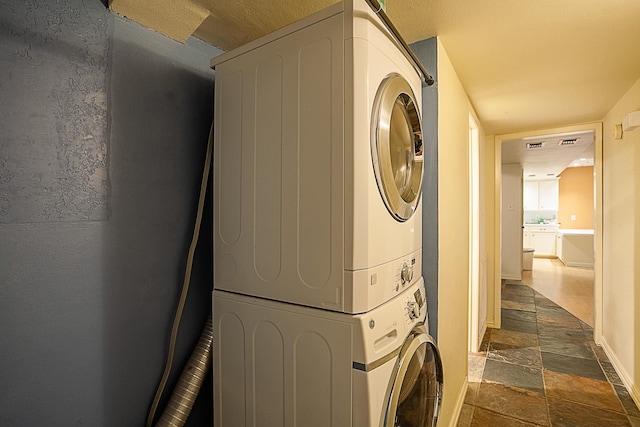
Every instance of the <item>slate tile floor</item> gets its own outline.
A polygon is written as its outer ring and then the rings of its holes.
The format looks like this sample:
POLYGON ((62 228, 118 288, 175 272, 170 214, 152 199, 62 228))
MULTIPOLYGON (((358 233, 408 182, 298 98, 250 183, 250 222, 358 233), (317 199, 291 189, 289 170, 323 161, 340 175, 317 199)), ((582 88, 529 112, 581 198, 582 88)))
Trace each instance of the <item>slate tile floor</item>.
POLYGON ((502 303, 502 328, 487 330, 479 352, 469 356, 469 387, 457 426, 463 427, 472 426, 511 427, 537 426, 564 427, 588 427, 623 426, 640 427, 640 413, 602 349, 594 344, 591 327, 522 282, 507 282, 503 290, 502 303))

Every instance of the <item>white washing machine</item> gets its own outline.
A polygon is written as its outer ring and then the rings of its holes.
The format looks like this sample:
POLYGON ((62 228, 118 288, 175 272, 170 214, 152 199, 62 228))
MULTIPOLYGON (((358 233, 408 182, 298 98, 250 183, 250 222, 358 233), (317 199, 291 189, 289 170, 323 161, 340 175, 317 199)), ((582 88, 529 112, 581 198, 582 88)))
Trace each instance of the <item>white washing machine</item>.
POLYGON ((440 409, 443 383, 442 366, 437 347, 428 334, 426 324, 426 308, 424 288, 421 279, 386 303, 366 314, 350 315, 214 290, 214 426, 267 426, 342 427, 349 426, 413 427, 435 426, 440 409))
POLYGON ((347 0, 210 61, 215 71, 214 227, 214 288, 346 313, 363 313, 384 303, 421 277, 421 191, 423 168, 420 77, 365 0, 347 0))

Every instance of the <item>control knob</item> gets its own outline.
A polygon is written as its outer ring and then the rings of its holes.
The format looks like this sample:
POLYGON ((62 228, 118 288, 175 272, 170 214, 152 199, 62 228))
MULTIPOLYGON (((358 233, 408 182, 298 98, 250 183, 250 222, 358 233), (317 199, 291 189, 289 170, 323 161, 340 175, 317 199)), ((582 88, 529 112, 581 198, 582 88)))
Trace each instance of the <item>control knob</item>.
POLYGON ((415 319, 419 318, 420 314, 420 308, 418 304, 414 301, 408 301, 407 306, 408 314, 410 319, 415 319))
POLYGON ((401 281, 403 285, 406 283, 410 282, 413 278, 413 267, 408 266, 405 262, 403 265, 400 273, 401 281))

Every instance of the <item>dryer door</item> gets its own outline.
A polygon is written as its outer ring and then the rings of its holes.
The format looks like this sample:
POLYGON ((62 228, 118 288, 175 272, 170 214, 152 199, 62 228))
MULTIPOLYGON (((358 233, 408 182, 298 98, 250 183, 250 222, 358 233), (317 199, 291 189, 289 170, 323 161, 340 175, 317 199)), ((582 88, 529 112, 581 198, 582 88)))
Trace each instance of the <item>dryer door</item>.
POLYGON ((414 330, 405 343, 401 351, 388 398, 386 411, 382 426, 387 427, 411 427, 436 426, 440 410, 443 386, 443 373, 441 360, 437 347, 422 325, 414 330))
POLYGON ((373 107, 371 129, 371 147, 374 171, 381 195, 389 211, 396 220, 405 221, 412 216, 420 200, 423 171, 423 146, 421 116, 415 101, 415 97, 407 81, 399 74, 391 74, 385 78, 378 89, 373 107))

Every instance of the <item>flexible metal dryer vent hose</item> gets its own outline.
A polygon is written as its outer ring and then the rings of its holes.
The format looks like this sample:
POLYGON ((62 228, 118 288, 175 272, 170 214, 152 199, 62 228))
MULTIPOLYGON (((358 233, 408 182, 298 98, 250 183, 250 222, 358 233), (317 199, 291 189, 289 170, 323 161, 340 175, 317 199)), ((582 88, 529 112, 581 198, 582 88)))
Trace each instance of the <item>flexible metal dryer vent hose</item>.
POLYGON ((208 319, 197 344, 176 385, 169 401, 159 421, 157 422, 156 427, 182 427, 186 422, 204 380, 211 364, 211 354, 213 335, 213 331, 211 314, 208 319))

